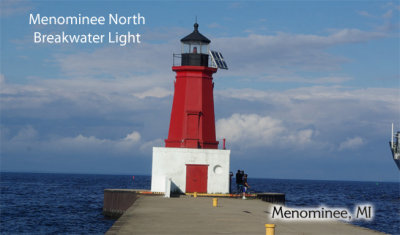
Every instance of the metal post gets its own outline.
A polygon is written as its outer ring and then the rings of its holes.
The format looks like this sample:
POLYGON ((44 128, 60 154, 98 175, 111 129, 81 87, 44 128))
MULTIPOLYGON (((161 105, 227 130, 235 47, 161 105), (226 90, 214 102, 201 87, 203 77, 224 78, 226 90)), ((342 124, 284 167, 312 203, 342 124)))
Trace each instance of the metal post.
POLYGON ((217 207, 218 205, 218 198, 213 198, 213 207, 217 207))
POLYGON ((394 129, 394 125, 392 122, 392 129, 391 142, 391 147, 393 150, 393 145, 394 141, 393 137, 394 137, 393 131, 394 129))
POLYGON ((266 235, 274 235, 275 233, 275 224, 265 224, 266 231, 266 235))
POLYGON ((229 194, 233 193, 232 192, 232 184, 231 186, 232 182, 233 172, 230 172, 229 175, 229 194))

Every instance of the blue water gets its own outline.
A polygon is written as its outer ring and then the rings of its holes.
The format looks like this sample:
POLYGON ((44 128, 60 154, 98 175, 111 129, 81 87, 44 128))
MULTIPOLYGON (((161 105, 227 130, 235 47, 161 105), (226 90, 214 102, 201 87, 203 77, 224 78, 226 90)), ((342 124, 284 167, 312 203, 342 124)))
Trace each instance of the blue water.
MULTIPOLYGON (((64 174, 14 173, 1 173, 0 223, 0 230, 2 234, 7 233, 58 234, 62 233, 87 234, 101 234, 107 231, 115 221, 102 216, 103 188, 135 188, 150 189, 151 176, 136 176, 132 181, 132 176, 108 175, 64 174)), ((330 181, 298 180, 254 179, 249 178, 249 183, 253 191, 266 192, 279 192, 286 193, 287 206, 298 206, 307 207, 318 206, 322 204, 332 207, 344 207, 352 211, 355 205, 366 203, 373 204, 375 209, 375 216, 372 222, 361 221, 353 222, 357 225, 392 234, 400 234, 400 190, 399 183, 330 181)))
POLYGON ((372 221, 367 221, 363 220, 353 221, 352 224, 391 234, 400 234, 400 183, 378 182, 333 181, 303 180, 287 180, 265 179, 253 179, 248 181, 250 185, 254 185, 255 191, 276 192, 282 192, 286 194, 286 207, 317 207, 323 205, 333 207, 347 208, 351 213, 358 204, 372 204, 374 208, 374 217, 372 221))

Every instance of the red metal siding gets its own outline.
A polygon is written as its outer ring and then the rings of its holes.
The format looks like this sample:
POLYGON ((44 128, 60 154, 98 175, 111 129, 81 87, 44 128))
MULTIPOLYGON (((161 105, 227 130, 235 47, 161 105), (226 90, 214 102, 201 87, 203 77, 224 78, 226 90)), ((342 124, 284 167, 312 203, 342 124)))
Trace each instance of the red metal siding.
POLYGON ((197 192, 200 193, 207 193, 208 168, 208 165, 197 165, 187 164, 186 171, 186 192, 189 193, 197 192))
POLYGON ((172 107, 168 139, 165 140, 166 147, 195 148, 218 149, 218 142, 215 135, 215 121, 214 110, 212 74, 216 72, 217 68, 212 68, 200 66, 177 66, 172 68, 176 73, 176 77, 173 104, 172 107))

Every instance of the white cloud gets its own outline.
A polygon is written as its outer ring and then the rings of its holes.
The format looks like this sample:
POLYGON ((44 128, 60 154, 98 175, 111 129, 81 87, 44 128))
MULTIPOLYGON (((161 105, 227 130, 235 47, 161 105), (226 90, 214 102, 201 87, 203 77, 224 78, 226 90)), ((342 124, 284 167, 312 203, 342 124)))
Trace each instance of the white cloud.
MULTIPOLYGON (((282 91, 266 91, 251 89, 232 89, 216 91, 216 100, 231 108, 236 107, 231 112, 241 112, 241 115, 237 114, 229 118, 218 120, 217 133, 220 137, 229 136, 228 141, 256 142, 263 139, 265 143, 257 142, 260 146, 272 143, 274 148, 279 147, 279 143, 297 143, 297 147, 304 146, 310 150, 324 147, 325 151, 333 151, 345 149, 348 145, 342 143, 345 138, 353 133, 358 133, 363 138, 373 132, 378 136, 387 134, 387 126, 397 118, 399 113, 398 98, 398 90, 389 88, 350 89, 338 86, 330 87, 309 87, 299 88, 282 91), (272 127, 261 125, 262 120, 268 121, 272 127), (244 113, 252 113, 257 115, 252 119, 244 113), (252 133, 258 131, 254 126, 260 129, 259 135, 252 133), (245 136, 250 136, 250 141, 245 141, 245 136)), ((361 140, 355 139, 350 143, 356 145, 361 140)), ((228 112, 224 112, 225 116, 232 115, 228 112)))
POLYGON ((68 137, 54 138, 47 141, 42 141, 42 144, 51 146, 57 146, 57 148, 64 149, 64 151, 87 151, 94 152, 98 151, 112 152, 117 153, 133 151, 138 148, 139 148, 140 144, 141 136, 139 132, 133 131, 124 138, 118 139, 104 139, 98 138, 94 136, 85 136, 81 134, 75 137, 68 137))
POLYGON ((273 141, 274 137, 282 133, 284 129, 280 120, 276 120, 269 117, 268 116, 262 117, 256 114, 242 114, 235 113, 231 117, 224 119, 219 119, 216 124, 217 128, 217 132, 221 139, 223 137, 232 142, 237 143, 243 142, 243 144, 260 145, 260 144, 271 145, 273 141))
POLYGON ((167 96, 172 95, 172 91, 159 87, 156 87, 152 88, 143 92, 139 92, 132 94, 136 97, 143 99, 147 97, 151 97, 162 98, 167 96))
POLYGON ((295 131, 292 133, 291 131, 289 135, 284 137, 284 138, 282 139, 287 140, 283 142, 290 143, 295 143, 298 145, 305 145, 311 143, 314 132, 314 131, 310 129, 306 129, 306 130, 295 131))
POLYGON ((236 113, 231 116, 232 117, 219 119, 216 124, 217 133, 220 139, 225 138, 235 146, 243 147, 252 147, 256 146, 260 147, 267 146, 277 146, 281 147, 290 144, 295 147, 302 145, 308 144, 312 142, 313 130, 309 129, 305 130, 290 130, 285 127, 284 123, 280 120, 275 119, 268 116, 262 116, 255 114, 240 114, 236 113))
MULTIPOLYGON (((382 131, 385 122, 394 122, 390 117, 399 112, 398 105, 398 90, 394 88, 378 88, 352 89, 340 86, 313 86, 278 91, 249 89, 233 89, 215 90, 215 100, 220 103, 216 108, 217 117, 226 117, 217 121, 217 133, 219 137, 238 143, 247 135, 253 144, 259 146, 267 146, 277 140, 281 143, 294 143, 298 148, 302 145, 309 146, 315 144, 316 135, 320 133, 318 140, 319 144, 329 143, 337 147, 351 130, 367 126, 374 131, 382 131), (343 132, 341 136, 330 137, 332 130, 334 133, 343 132), (262 130, 257 134, 258 129, 262 130)), ((82 136, 77 135, 77 132, 70 132, 66 141, 77 137, 74 141, 87 141, 92 146, 110 143, 120 143, 125 149, 133 147, 142 151, 149 151, 152 146, 143 147, 144 143, 167 136, 162 136, 168 128, 171 100, 169 96, 172 92, 173 77, 168 81, 171 87, 170 91, 162 87, 147 88, 150 84, 137 85, 137 81, 147 76, 129 79, 123 78, 105 80, 87 79, 34 80, 28 85, 4 83, 0 90, 2 102, 1 111, 4 118, 22 117, 26 120, 32 117, 40 123, 46 123, 50 120, 62 120, 67 125, 78 125, 73 121, 77 118, 88 120, 97 120, 96 128, 103 128, 103 133, 108 133, 106 126, 120 122, 125 126, 136 125, 141 133, 145 133, 145 137, 134 135, 122 138, 116 142, 115 135, 106 139, 92 138, 82 133, 94 133, 90 131, 81 132, 82 136), (126 141, 130 138, 139 139, 139 143, 126 141), (151 96, 155 99, 145 99, 151 96)), ((46 130, 42 129, 40 135, 54 135, 53 129, 59 130, 59 127, 48 126, 46 130)), ((117 132, 119 136, 126 136, 122 129, 117 132)), ((93 127, 81 126, 87 130, 93 127)))
POLYGON ((179 51, 179 41, 173 43, 169 42, 158 44, 141 43, 141 44, 130 47, 114 47, 110 46, 102 48, 89 52, 81 52, 65 54, 57 54, 55 57, 56 62, 58 63, 64 73, 70 77, 99 77, 97 76, 112 78, 136 76, 146 75, 156 73, 163 73, 170 72, 170 68, 172 63, 172 58, 171 53, 173 47, 177 51, 179 51))
MULTIPOLYGON (((55 115, 55 117, 68 116, 74 115, 70 112, 80 112, 79 116, 86 113, 99 114, 111 114, 117 110, 121 111, 126 110, 151 109, 152 107, 146 105, 146 101, 142 100, 147 97, 151 97, 160 99, 171 95, 172 91, 162 87, 154 87, 154 82, 162 76, 157 75, 141 76, 126 78, 109 79, 99 80, 92 78, 78 79, 80 78, 68 79, 49 79, 45 80, 41 79, 33 80, 29 85, 4 83, 0 88, 0 93, 2 101, 2 110, 24 110, 25 116, 31 116, 36 114, 43 115, 43 113, 38 113, 42 109, 47 109, 46 114, 49 116, 55 115), (53 112, 48 108, 60 102, 64 105, 64 109, 57 112, 53 112), (74 109, 74 111, 69 110, 74 109)), ((173 80, 172 75, 170 80, 163 78, 166 82, 164 83, 170 83, 168 88, 172 88, 173 80)))
MULTIPOLYGON (((302 71, 312 72, 329 71, 338 71, 341 65, 350 59, 329 53, 325 49, 343 44, 360 43, 388 36, 384 31, 367 31, 346 28, 344 29, 332 29, 328 35, 304 34, 293 34, 281 32, 271 35, 257 34, 253 33, 242 37, 226 37, 214 38, 211 47, 222 52, 231 69, 225 72, 223 76, 253 76, 272 80, 279 75, 280 81, 286 81, 284 74, 302 71)), ((99 77, 112 79, 121 78, 142 78, 136 80, 139 86, 147 85, 147 90, 156 84, 160 87, 166 88, 171 80, 165 79, 165 74, 169 74, 170 78, 174 76, 170 69, 172 64, 171 52, 180 52, 179 40, 168 38, 157 44, 144 43, 130 47, 106 47, 87 52, 80 52, 65 54, 57 54, 54 59, 68 78, 90 78, 99 77)), ((299 82, 324 83, 340 83, 352 79, 345 75, 338 76, 330 75, 320 78, 299 76, 292 73, 286 80, 291 82, 297 78, 299 82)))
POLYGON ((36 138, 38 133, 37 132, 33 127, 29 125, 30 126, 26 126, 19 130, 19 131, 11 140, 11 141, 20 142, 28 141, 32 140, 36 138))
POLYGON ((26 0, 3 0, 1 1, 0 2, 0 16, 2 17, 6 17, 21 14, 25 13, 32 9, 31 4, 31 2, 26 0))
POLYGON ((127 135, 124 139, 125 141, 134 142, 138 142, 141 138, 141 137, 140 133, 139 133, 135 131, 127 135))
POLYGON ((151 156, 153 146, 154 147, 163 147, 165 143, 163 139, 159 138, 157 139, 143 143, 140 147, 140 150, 144 153, 145 153, 149 156, 151 156))
POLYGON ((351 138, 347 138, 347 140, 339 144, 339 150, 354 149, 361 147, 364 143, 365 141, 360 137, 355 137, 351 138))
POLYGON ((362 16, 373 18, 377 17, 373 15, 366 11, 357 11, 358 14, 362 16))
POLYGON ((50 136, 50 138, 46 138, 40 137, 38 131, 30 126, 22 128, 16 135, 9 139, 2 139, 2 145, 6 148, 6 152, 12 152, 25 151, 25 149, 34 150, 39 153, 44 152, 56 153, 59 152, 74 154, 96 153, 101 155, 104 154, 111 156, 122 154, 129 154, 140 151, 147 150, 148 145, 159 141, 143 141, 139 132, 135 131, 130 132, 123 138, 115 139, 99 138, 95 136, 87 136, 80 134, 74 137, 56 136, 50 136))
POLYGON ((103 139, 99 139, 93 136, 84 136, 80 134, 78 136, 74 137, 65 137, 50 141, 54 144, 56 142, 58 147, 66 147, 70 150, 79 148, 94 149, 98 148, 100 146, 104 146, 110 142, 110 140, 103 139))
POLYGON ((299 83, 318 84, 339 84, 353 79, 353 78, 346 76, 337 76, 313 77, 303 77, 291 74, 287 75, 283 74, 276 75, 278 74, 274 74, 272 75, 268 75, 261 77, 256 80, 260 81, 279 82, 279 83, 286 82, 295 82, 299 83))
POLYGON ((140 132, 134 131, 133 132, 128 134, 124 139, 116 140, 118 141, 113 141, 112 143, 114 147, 116 152, 128 152, 135 149, 140 148, 140 146, 142 143, 140 142, 141 138, 140 132))
POLYGON ((213 40, 212 47, 221 51, 232 69, 226 73, 233 76, 245 75, 248 76, 255 76, 287 73, 289 71, 308 71, 312 72, 324 70, 327 71, 340 69, 340 65, 348 61, 346 58, 331 54, 326 52, 326 49, 337 45, 364 42, 388 36, 385 32, 373 31, 365 31, 357 29, 346 29, 331 30, 331 33, 325 36, 310 34, 293 34, 281 32, 274 35, 269 35, 251 34, 247 36, 240 37, 218 38, 213 40))
POLYGON ((210 28, 221 28, 221 25, 215 22, 212 23, 207 26, 210 28))
POLYGON ((295 101, 320 101, 320 103, 327 102, 327 100, 334 100, 340 102, 347 100, 352 100, 362 102, 382 102, 389 107, 396 110, 399 108, 396 105, 398 101, 398 90, 394 88, 370 88, 352 89, 340 86, 314 86, 310 87, 302 87, 280 91, 274 91, 268 90, 268 91, 252 89, 232 89, 218 90, 214 93, 219 96, 252 101, 272 102, 277 102, 277 104, 288 104, 295 101))
POLYGON ((388 19, 392 18, 393 14, 393 10, 391 9, 387 11, 382 15, 383 18, 388 19))

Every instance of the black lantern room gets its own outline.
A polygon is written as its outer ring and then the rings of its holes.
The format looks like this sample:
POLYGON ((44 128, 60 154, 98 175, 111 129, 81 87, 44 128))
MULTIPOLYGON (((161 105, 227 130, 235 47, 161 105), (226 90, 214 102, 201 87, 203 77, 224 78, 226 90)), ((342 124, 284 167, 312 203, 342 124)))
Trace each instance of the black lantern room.
POLYGON ((204 66, 208 67, 209 51, 209 44, 211 41, 200 33, 199 34, 198 28, 199 26, 196 22, 194 25, 194 30, 192 33, 181 39, 182 47, 182 57, 181 66, 204 66))

